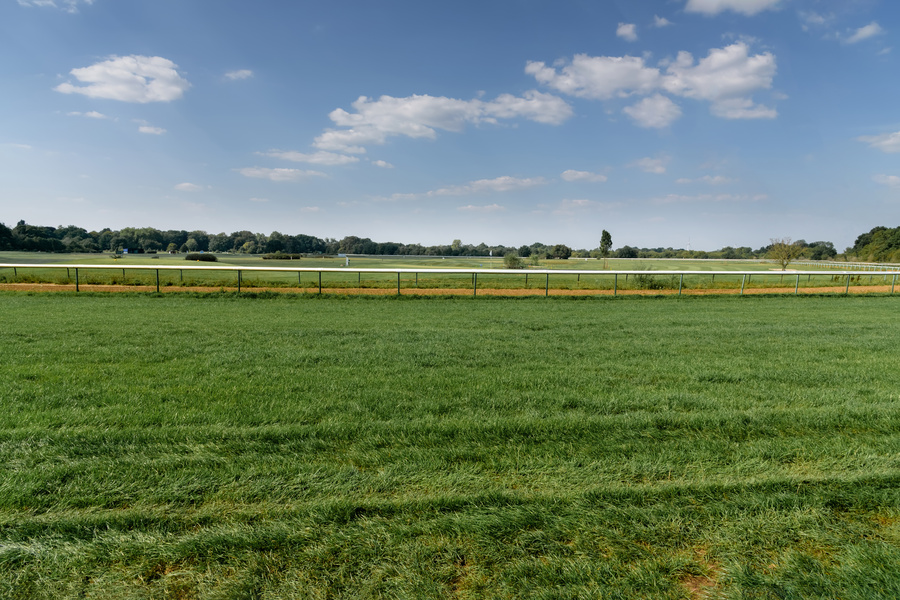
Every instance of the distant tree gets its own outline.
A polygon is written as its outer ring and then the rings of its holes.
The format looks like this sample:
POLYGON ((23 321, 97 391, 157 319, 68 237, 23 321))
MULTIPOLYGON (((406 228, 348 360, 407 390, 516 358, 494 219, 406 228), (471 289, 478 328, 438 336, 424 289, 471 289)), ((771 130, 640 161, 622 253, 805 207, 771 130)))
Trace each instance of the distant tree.
POLYGON ((504 266, 509 269, 517 269, 522 268, 523 264, 521 259, 516 252, 509 252, 504 255, 504 266))
POLYGON ((521 257, 526 258, 530 256, 531 256, 532 252, 531 246, 523 245, 518 249, 518 255, 521 257))
POLYGON ((567 246, 562 244, 558 244, 553 246, 548 256, 553 259, 566 259, 570 258, 572 254, 572 250, 567 246))
POLYGON ((604 229, 601 234, 600 247, 601 254, 604 258, 608 257, 610 251, 612 247, 612 240, 611 235, 608 231, 604 229))
POLYGON ((803 249, 801 245, 795 242, 792 243, 791 238, 774 238, 770 239, 771 244, 768 253, 769 257, 773 259, 780 264, 782 270, 785 270, 789 263, 801 256, 803 249))
POLYGON ((638 250, 635 248, 626 245, 616 251, 616 256, 619 258, 638 258, 638 250))
POLYGON ((170 242, 167 247, 167 252, 171 254, 171 253, 175 253, 178 249, 178 247, 174 242, 170 242))

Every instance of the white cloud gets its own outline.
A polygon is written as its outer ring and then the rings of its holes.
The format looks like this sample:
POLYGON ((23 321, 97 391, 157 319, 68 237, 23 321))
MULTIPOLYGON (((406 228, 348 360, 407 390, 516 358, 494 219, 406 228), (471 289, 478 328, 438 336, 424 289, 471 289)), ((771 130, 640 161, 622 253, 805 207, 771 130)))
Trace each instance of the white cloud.
POLYGON ((376 160, 371 162, 375 166, 382 168, 390 169, 394 168, 394 165, 383 160, 376 160))
POLYGON ((489 102, 478 99, 466 100, 425 95, 417 95, 401 98, 382 96, 376 100, 363 96, 352 103, 353 113, 338 108, 328 115, 337 126, 347 129, 329 129, 315 139, 314 146, 322 150, 364 154, 366 145, 384 144, 389 137, 403 136, 415 139, 435 139, 437 130, 461 132, 467 124, 497 123, 499 119, 523 118, 545 124, 560 124, 572 115, 572 109, 563 99, 531 89, 520 97, 504 94, 489 102))
POLYGON ((854 44, 878 35, 883 35, 885 31, 877 22, 873 21, 873 22, 854 31, 852 35, 844 40, 846 44, 854 44))
POLYGON ((252 202, 258 203, 262 203, 269 202, 269 198, 263 198, 253 197, 249 199, 252 202))
POLYGON ((608 178, 604 175, 585 171, 571 170, 566 170, 561 174, 562 179, 569 182, 583 181, 584 182, 605 182, 608 178))
POLYGON ((873 179, 875 182, 893 187, 900 187, 900 177, 893 175, 878 174, 880 175, 874 175, 873 179))
POLYGON ((900 152, 900 131, 896 132, 873 136, 859 136, 857 140, 868 144, 872 147, 886 153, 896 153, 900 152))
POLYGON ((663 17, 659 17, 658 15, 654 15, 654 20, 652 26, 657 28, 661 28, 673 25, 673 23, 667 19, 663 17))
POLYGON ((659 94, 642 99, 642 100, 634 105, 625 108, 622 110, 640 126, 647 128, 665 128, 683 115, 680 107, 667 97, 659 94))
POLYGON ((141 133, 153 135, 160 135, 165 134, 167 130, 163 128, 147 125, 139 125, 138 131, 141 133))
POLYGON ((805 31, 809 31, 809 29, 813 27, 820 28, 825 26, 834 17, 823 15, 813 11, 799 11, 798 15, 801 21, 801 28, 805 31))
POLYGON ((633 162, 629 166, 637 167, 648 173, 659 174, 665 174, 670 159, 667 155, 662 157, 654 158, 646 157, 633 162))
POLYGON ((294 151, 271 150, 264 153, 256 153, 261 155, 296 162, 301 162, 326 166, 332 166, 343 165, 358 162, 359 158, 342 154, 323 151, 319 151, 311 154, 307 154, 294 151))
POLYGON ((77 13, 79 4, 83 3, 87 5, 92 5, 95 0, 62 0, 59 4, 54 0, 18 0, 18 4, 21 6, 34 7, 45 7, 58 8, 72 14, 77 13))
POLYGON ((644 58, 628 56, 620 57, 593 57, 581 54, 574 56, 570 64, 564 64, 559 68, 546 66, 544 62, 528 62, 525 70, 541 83, 564 93, 579 97, 605 100, 617 97, 657 94, 650 103, 636 105, 626 112, 640 124, 651 127, 665 126, 680 114, 680 109, 657 93, 664 91, 674 95, 710 102, 712 115, 730 119, 773 118, 778 115, 774 109, 754 103, 752 96, 755 92, 771 88, 776 69, 775 56, 768 52, 750 56, 748 43, 741 41, 722 48, 715 48, 695 64, 693 56, 687 52, 680 52, 675 60, 662 62, 665 74, 658 68, 648 66, 644 58))
POLYGON ((706 175, 697 179, 681 178, 676 180, 676 183, 681 184, 702 183, 712 185, 721 185, 734 182, 736 180, 722 176, 716 176, 706 175))
POLYGON ((508 192, 527 189, 548 183, 544 178, 517 178, 509 176, 502 176, 492 179, 484 179, 473 181, 463 185, 450 186, 421 193, 396 193, 387 198, 381 198, 381 200, 414 200, 422 198, 449 196, 461 196, 508 192))
POLYGON ((668 195, 652 199, 652 203, 659 204, 686 203, 707 202, 733 202, 737 203, 758 202, 768 199, 768 195, 764 194, 751 195, 741 194, 710 194, 690 195, 668 194, 668 195))
POLYGON ((633 42, 639 40, 636 32, 636 24, 619 23, 616 31, 616 35, 621 38, 633 42))
POLYGON ((651 92, 659 86, 660 74, 658 69, 646 66, 643 58, 630 56, 618 57, 610 57, 606 56, 594 57, 583 54, 576 54, 570 64, 563 66, 559 73, 555 67, 549 67, 543 62, 528 61, 524 72, 535 77, 541 83, 563 93, 578 97, 593 99, 607 99, 651 92))
POLYGON ((687 12, 701 13, 709 16, 716 15, 727 10, 750 16, 757 14, 765 10, 776 8, 781 0, 688 0, 685 10, 687 12))
POLYGON ((470 205, 458 207, 457 210, 469 212, 489 213, 501 211, 505 211, 505 207, 497 204, 490 204, 492 205, 480 206, 470 205))
POLYGON ((317 171, 282 168, 275 168, 247 167, 246 168, 234 169, 244 177, 266 179, 276 182, 296 181, 311 177, 325 176, 325 174, 317 171))
POLYGON ((243 69, 239 70, 230 71, 225 73, 225 77, 232 81, 237 80, 241 80, 251 78, 254 74, 252 70, 243 69))
POLYGON ((668 65, 661 87, 674 94, 711 102, 711 112, 715 115, 726 119, 773 118, 778 115, 774 109, 754 104, 750 96, 757 91, 771 88, 776 69, 775 57, 770 52, 750 56, 747 44, 739 42, 720 49, 711 49, 708 55, 695 65, 692 55, 686 52, 680 52, 674 62, 668 65))
POLYGON ((186 191, 191 192, 203 190, 202 186, 187 182, 183 182, 185 183, 180 183, 174 186, 174 189, 181 191, 186 191))
POLYGON ((73 111, 66 114, 69 116, 80 116, 88 118, 96 119, 100 120, 105 119, 112 119, 106 115, 96 111, 82 112, 73 111))
POLYGON ((177 65, 166 58, 132 55, 122 57, 114 56, 105 61, 99 62, 88 67, 72 69, 71 74, 80 82, 87 85, 74 85, 68 82, 58 85, 55 90, 65 94, 75 93, 94 98, 100 98, 139 103, 160 102, 167 102, 181 98, 191 84, 177 72, 177 65))
POLYGON ((299 208, 300 212, 309 213, 316 213, 321 211, 321 208, 317 206, 305 206, 307 207, 303 207, 299 208))

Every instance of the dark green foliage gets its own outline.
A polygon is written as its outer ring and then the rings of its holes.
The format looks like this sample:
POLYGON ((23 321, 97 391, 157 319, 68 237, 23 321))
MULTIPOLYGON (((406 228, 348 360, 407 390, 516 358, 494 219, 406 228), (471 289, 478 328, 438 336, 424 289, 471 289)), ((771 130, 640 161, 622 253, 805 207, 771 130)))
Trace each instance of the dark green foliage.
POLYGON ((890 229, 879 225, 868 232, 858 236, 853 247, 846 250, 861 260, 868 261, 891 262, 900 262, 900 227, 890 229))
POLYGON ((185 260, 190 261, 215 262, 219 260, 214 254, 204 253, 190 253, 185 256, 185 260))

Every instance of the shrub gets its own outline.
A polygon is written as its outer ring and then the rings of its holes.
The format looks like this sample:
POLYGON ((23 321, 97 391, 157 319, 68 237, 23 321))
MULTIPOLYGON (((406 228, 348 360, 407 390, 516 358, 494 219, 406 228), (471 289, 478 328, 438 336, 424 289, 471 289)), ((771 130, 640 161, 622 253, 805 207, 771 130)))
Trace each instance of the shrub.
POLYGON ((523 262, 516 252, 510 252, 504 255, 504 266, 509 269, 518 269, 523 268, 523 262))
POLYGON ((190 253, 185 256, 185 260, 194 261, 217 262, 217 258, 214 254, 202 253, 190 253))

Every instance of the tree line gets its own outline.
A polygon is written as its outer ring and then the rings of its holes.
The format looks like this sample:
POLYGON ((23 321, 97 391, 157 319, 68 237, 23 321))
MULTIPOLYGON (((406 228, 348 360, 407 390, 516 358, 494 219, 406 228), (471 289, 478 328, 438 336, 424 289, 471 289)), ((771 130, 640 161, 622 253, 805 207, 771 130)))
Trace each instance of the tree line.
MULTIPOLYGON (((21 220, 12 229, 0 222, 0 250, 14 250, 56 252, 118 252, 126 250, 139 253, 170 252, 201 252, 257 254, 332 254, 463 256, 489 256, 502 257, 511 254, 524 258, 534 257, 558 259, 600 257, 627 258, 686 258, 747 259, 768 257, 772 251, 772 244, 757 248, 727 246, 715 251, 677 249, 671 247, 641 248, 624 245, 613 251, 612 236, 605 230, 601 233, 598 247, 591 249, 573 249, 564 244, 546 244, 538 242, 517 247, 499 245, 467 244, 458 239, 447 245, 426 245, 376 241, 349 235, 339 240, 302 234, 292 235, 274 231, 268 235, 245 230, 228 233, 211 234, 201 230, 161 230, 149 227, 91 231, 73 225, 56 227, 32 225, 21 220)), ((857 238, 854 246, 846 249, 844 257, 860 260, 900 262, 900 228, 876 227, 857 238)), ((798 240, 792 244, 797 247, 798 258, 821 260, 836 258, 839 254, 831 242, 798 240)))

